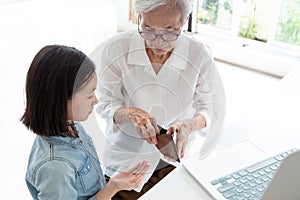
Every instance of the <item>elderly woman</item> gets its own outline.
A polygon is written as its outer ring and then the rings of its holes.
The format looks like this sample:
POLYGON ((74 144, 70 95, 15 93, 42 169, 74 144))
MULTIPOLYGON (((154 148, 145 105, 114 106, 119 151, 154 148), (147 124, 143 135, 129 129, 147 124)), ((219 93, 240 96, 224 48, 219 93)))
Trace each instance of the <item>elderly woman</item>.
POLYGON ((161 154, 155 147, 159 130, 158 125, 168 130, 167 134, 175 133, 177 151, 181 159, 184 155, 188 142, 194 133, 199 133, 204 136, 209 125, 212 111, 212 95, 210 90, 213 86, 216 71, 213 59, 203 44, 181 33, 183 26, 188 19, 191 12, 191 4, 189 0, 134 0, 133 4, 138 20, 138 26, 137 30, 121 33, 107 41, 102 48, 99 78, 100 82, 99 88, 100 96, 97 112, 107 121, 107 147, 103 163, 107 166, 105 171, 108 178, 138 162, 146 159, 150 164, 151 172, 144 177, 144 187, 132 192, 120 192, 114 197, 124 199, 136 199, 145 192, 174 168, 172 165, 168 165, 160 160, 161 154))

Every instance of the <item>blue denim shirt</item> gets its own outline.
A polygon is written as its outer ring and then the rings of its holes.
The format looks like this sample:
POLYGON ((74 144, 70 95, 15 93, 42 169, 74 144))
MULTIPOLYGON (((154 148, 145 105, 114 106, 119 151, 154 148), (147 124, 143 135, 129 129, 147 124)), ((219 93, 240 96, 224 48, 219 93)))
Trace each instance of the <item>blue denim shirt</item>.
POLYGON ((94 146, 91 137, 87 135, 83 128, 80 124, 76 123, 76 126, 79 132, 79 138, 61 137, 49 137, 37 136, 33 144, 29 159, 26 177, 26 182, 33 199, 72 200, 80 200, 95 199, 94 194, 104 187, 105 181, 98 157, 94 146))

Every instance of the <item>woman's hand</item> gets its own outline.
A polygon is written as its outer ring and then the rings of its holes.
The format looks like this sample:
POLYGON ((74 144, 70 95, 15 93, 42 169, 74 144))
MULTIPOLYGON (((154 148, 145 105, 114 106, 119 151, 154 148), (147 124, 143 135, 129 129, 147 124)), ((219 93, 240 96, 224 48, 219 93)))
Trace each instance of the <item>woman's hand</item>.
POLYGON ((147 161, 142 161, 144 162, 140 163, 131 169, 127 171, 122 172, 110 178, 109 182, 112 186, 112 187, 116 189, 116 191, 125 190, 131 190, 138 187, 140 184, 142 179, 147 172, 149 168, 147 161))
POLYGON ((129 109, 129 113, 128 118, 133 124, 136 130, 142 139, 146 140, 149 144, 155 144, 156 146, 157 142, 156 133, 159 133, 159 130, 157 126, 157 123, 154 117, 149 115, 148 113, 143 110, 138 108, 130 107, 129 109))
POLYGON ((169 127, 169 128, 166 134, 170 134, 173 132, 177 133, 176 134, 176 147, 178 154, 179 158, 182 158, 184 155, 185 147, 189 136, 191 132, 198 130, 199 130, 205 127, 206 123, 205 118, 201 115, 199 115, 191 119, 187 119, 182 121, 177 122, 169 127))

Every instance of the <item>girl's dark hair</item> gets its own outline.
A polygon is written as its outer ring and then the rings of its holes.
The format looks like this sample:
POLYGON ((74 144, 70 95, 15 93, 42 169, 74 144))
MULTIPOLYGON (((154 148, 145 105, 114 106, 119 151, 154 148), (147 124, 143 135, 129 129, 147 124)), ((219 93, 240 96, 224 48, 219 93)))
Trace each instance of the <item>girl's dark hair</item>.
POLYGON ((67 115, 67 102, 72 99, 72 97, 82 86, 88 82, 95 71, 95 65, 84 53, 72 47, 57 45, 49 45, 41 49, 34 58, 27 73, 26 86, 26 108, 24 113, 20 120, 26 127, 38 135, 47 136, 72 136, 68 128, 67 115))

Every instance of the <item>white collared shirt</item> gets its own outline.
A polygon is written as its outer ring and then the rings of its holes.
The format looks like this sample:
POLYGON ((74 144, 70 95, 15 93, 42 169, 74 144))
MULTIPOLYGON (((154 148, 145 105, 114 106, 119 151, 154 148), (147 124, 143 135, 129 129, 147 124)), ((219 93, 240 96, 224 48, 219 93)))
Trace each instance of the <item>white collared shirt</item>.
MULTIPOLYGON (((106 172, 108 176, 113 176, 120 170, 124 170, 145 159, 149 161, 150 168, 154 170, 160 158, 160 154, 154 146, 141 139, 131 122, 118 127, 113 121, 114 112, 121 107, 137 107, 149 113, 155 117, 160 126, 167 128, 178 120, 188 119, 193 117, 198 114, 202 114, 206 118, 207 126, 209 128, 212 109, 212 94, 214 86, 214 79, 216 70, 212 57, 205 46, 201 43, 182 34, 178 38, 176 45, 171 55, 156 75, 146 53, 144 40, 136 30, 119 34, 108 41, 104 45, 100 61, 98 57, 96 64, 100 67, 98 79, 99 79, 99 106, 96 111, 107 121, 107 139, 108 143, 104 160, 106 168, 106 172)), ((151 175, 150 173, 144 180, 146 182, 151 175)))

